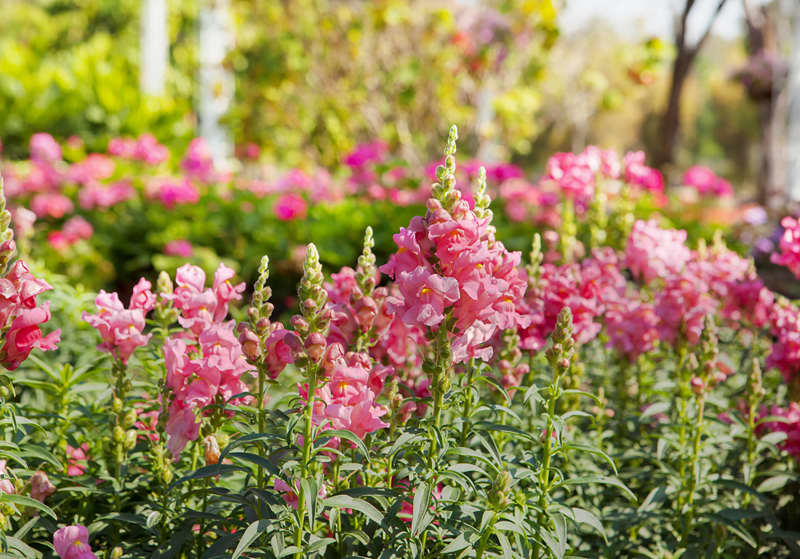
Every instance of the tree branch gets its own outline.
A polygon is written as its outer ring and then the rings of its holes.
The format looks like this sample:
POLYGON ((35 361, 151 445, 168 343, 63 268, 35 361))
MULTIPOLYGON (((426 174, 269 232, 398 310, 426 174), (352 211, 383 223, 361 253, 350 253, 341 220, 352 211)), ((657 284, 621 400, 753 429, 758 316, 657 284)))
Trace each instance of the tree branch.
POLYGON ((727 0, 719 0, 719 1, 715 10, 704 33, 697 42, 691 49, 691 56, 694 57, 700 49, 709 36, 715 22, 725 4, 726 4, 727 0))

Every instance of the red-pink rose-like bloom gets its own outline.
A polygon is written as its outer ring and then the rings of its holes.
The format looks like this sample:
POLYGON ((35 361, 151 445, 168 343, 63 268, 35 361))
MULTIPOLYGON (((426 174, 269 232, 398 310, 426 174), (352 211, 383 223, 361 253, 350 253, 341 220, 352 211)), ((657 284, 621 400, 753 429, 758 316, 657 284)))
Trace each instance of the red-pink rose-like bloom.
POLYGON ((685 246, 686 232, 682 230, 661 229, 655 220, 643 221, 638 219, 634 225, 625 250, 625 264, 636 278, 648 283, 657 278, 665 279, 670 276, 681 272, 684 267, 691 257, 691 251, 685 246))
POLYGON ((193 253, 193 245, 187 240, 180 239, 169 241, 164 248, 164 254, 171 256, 177 256, 183 258, 190 258, 193 253))
POLYGON ((33 135, 30 139, 30 158, 35 161, 52 163, 61 160, 62 154, 61 147, 50 134, 42 132, 33 135))
POLYGON ((639 187, 647 191, 657 194, 663 193, 664 187, 663 177, 659 171, 645 165, 645 154, 641 151, 629 152, 625 154, 623 161, 625 168, 625 178, 626 182, 639 187))
POLYGON ((796 460, 800 460, 800 404, 792 401, 787 408, 783 408, 776 405, 765 407, 760 411, 759 418, 763 418, 769 416, 776 416, 785 418, 785 421, 775 421, 758 424, 756 432, 760 436, 772 432, 782 432, 786 433, 786 439, 779 444, 779 447, 795 458, 796 460))
POLYGON ((80 525, 69 526, 63 527, 56 531, 53 537, 53 544, 56 552, 61 559, 97 559, 96 555, 92 552, 89 543, 89 533, 87 527, 80 525))
POLYGON ((779 242, 779 247, 780 253, 771 255, 771 262, 787 267, 796 277, 800 277, 800 221, 794 218, 786 216, 781 221, 781 225, 784 229, 779 242))
POLYGON ((283 195, 276 200, 274 208, 274 213, 279 220, 286 221, 290 221, 298 219, 304 219, 307 212, 308 206, 304 198, 297 194, 289 193, 283 195))
POLYGON ((175 399, 170 406, 169 411, 169 416, 167 421, 165 430, 169 436, 167 444, 167 448, 173 456, 173 460, 177 461, 181 452, 189 441, 196 440, 199 434, 200 424, 195 415, 193 409, 181 400, 175 399))
POLYGON ((44 336, 39 326, 50 319, 49 302, 40 307, 21 310, 11 324, 10 328, 6 334, 5 343, 0 351, 0 363, 10 370, 18 368, 21 363, 26 360, 31 351, 36 348, 42 349, 43 351, 55 349, 60 340, 60 330, 56 330, 44 336))
POLYGON ((39 218, 50 217, 58 219, 73 211, 74 207, 72 201, 67 197, 59 193, 42 193, 36 195, 31 201, 31 209, 39 218))

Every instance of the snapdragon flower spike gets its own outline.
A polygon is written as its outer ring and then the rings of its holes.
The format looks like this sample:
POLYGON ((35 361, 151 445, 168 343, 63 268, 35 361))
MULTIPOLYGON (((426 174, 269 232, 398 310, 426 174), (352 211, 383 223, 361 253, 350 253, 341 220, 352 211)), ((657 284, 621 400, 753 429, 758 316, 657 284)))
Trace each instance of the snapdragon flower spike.
POLYGON ((134 288, 127 310, 122 304, 117 293, 108 293, 102 290, 95 299, 95 303, 98 309, 98 313, 93 315, 84 311, 82 318, 92 326, 96 328, 101 335, 102 341, 98 346, 99 350, 107 352, 126 364, 136 348, 147 344, 153 334, 143 335, 146 314, 154 308, 156 300, 155 296, 150 290, 152 284, 142 277, 134 288))
POLYGON ((494 236, 494 231, 489 223, 490 213, 481 218, 473 211, 455 188, 455 140, 458 134, 453 127, 449 136, 444 165, 436 169, 439 180, 432 188, 433 197, 427 201, 427 212, 424 218, 416 217, 394 237, 398 250, 380 270, 394 278, 400 296, 391 295, 387 300, 387 309, 399 316, 408 325, 423 329, 432 335, 445 325, 454 363, 463 362, 471 358, 489 359, 492 355, 491 338, 499 330, 514 328, 526 319, 517 312, 516 305, 526 290, 525 274, 519 270, 520 253, 510 253, 494 236))
POLYGON ((778 446, 800 462, 800 404, 792 401, 786 409, 776 405, 762 408, 759 414, 759 422, 756 428, 756 432, 760 436, 773 432, 781 432, 786 433, 786 438, 778 446), (782 417, 783 421, 760 422, 762 419, 771 416, 782 417))
POLYGON ((648 284, 657 278, 666 279, 671 276, 680 273, 692 256, 691 251, 685 245, 687 233, 683 231, 662 229, 655 220, 643 221, 638 219, 634 224, 625 251, 625 263, 635 278, 639 279, 648 284))
POLYGON ((360 290, 360 294, 364 296, 370 296, 375 288, 379 276, 376 264, 376 258, 372 251, 375 243, 373 237, 373 230, 369 225, 365 231, 362 253, 358 259, 358 264, 355 277, 360 290))

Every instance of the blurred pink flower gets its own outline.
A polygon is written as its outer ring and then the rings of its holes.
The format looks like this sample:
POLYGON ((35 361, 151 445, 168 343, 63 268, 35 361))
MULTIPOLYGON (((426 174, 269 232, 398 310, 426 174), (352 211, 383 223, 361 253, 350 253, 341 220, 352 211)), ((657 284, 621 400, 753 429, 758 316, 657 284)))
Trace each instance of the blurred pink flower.
POLYGON ((39 193, 31 201, 31 209, 39 218, 50 217, 57 219, 62 217, 67 214, 72 212, 74 208, 72 201, 67 197, 59 193, 39 193))
POLYGON ((276 200, 274 208, 274 213, 279 220, 285 221, 289 221, 297 219, 305 219, 308 207, 304 198, 296 194, 290 193, 283 195, 276 200))
POLYGON ((187 240, 180 239, 169 241, 164 248, 164 254, 171 256, 176 256, 187 259, 191 257, 193 253, 193 245, 187 240))
POLYGON ((61 160, 62 154, 60 145, 54 139, 50 134, 41 132, 33 135, 30 140, 30 156, 32 160, 36 161, 52 163, 61 160))

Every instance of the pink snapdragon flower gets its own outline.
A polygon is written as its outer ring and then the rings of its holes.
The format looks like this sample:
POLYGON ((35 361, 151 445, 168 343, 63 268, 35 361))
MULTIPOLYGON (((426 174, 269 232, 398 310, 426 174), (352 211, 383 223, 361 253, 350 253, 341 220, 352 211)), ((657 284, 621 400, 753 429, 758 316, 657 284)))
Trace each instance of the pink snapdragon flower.
POLYGON ((791 383, 796 380, 800 371, 800 311, 793 305, 787 302, 780 304, 775 304, 772 309, 770 320, 771 333, 775 338, 765 364, 767 368, 775 368, 779 370, 787 383, 791 383))
POLYGON ((795 276, 800 278, 800 220, 786 216, 781 221, 781 225, 784 229, 779 242, 779 247, 780 253, 771 255, 771 260, 773 263, 787 267, 795 276))
POLYGON ((575 201, 577 206, 585 207, 594 195, 595 181, 595 171, 590 164, 590 159, 574 153, 556 153, 547 161, 547 173, 544 180, 553 181, 564 194, 575 201))
POLYGON ((7 369, 12 370, 18 368, 20 364, 26 360, 32 350, 37 348, 44 351, 56 349, 60 339, 60 330, 56 330, 44 336, 39 326, 50 319, 49 301, 42 306, 21 310, 14 319, 5 337, 5 342, 0 351, 0 361, 7 369))
POLYGON ((115 357, 126 363, 136 348, 147 344, 153 334, 142 334, 145 324, 145 316, 154 307, 155 297, 150 290, 151 284, 142 277, 135 287, 127 309, 123 306, 116 293, 108 293, 101 290, 95 301, 99 312, 94 315, 84 312, 83 319, 98 330, 103 342, 97 346, 99 350, 109 352, 115 357))
POLYGON ((655 220, 643 221, 638 219, 634 225, 625 250, 625 264, 631 271, 634 277, 648 283, 657 278, 665 279, 672 275, 680 273, 691 257, 691 251, 685 245, 687 233, 682 230, 676 230, 662 229, 655 220))
POLYGON ((165 429, 169 437, 167 443, 167 448, 173 456, 173 460, 177 461, 180 454, 188 442, 197 439, 199 434, 200 424, 195 415, 193 409, 181 400, 175 399, 170 405, 169 410, 169 414, 165 429))
MULTIPOLYGON (((372 367, 368 355, 361 353, 344 353, 341 347, 329 346, 323 366, 326 373, 327 383, 321 387, 314 402, 313 422, 324 429, 349 430, 362 439, 366 434, 390 426, 379 418, 389 413, 385 406, 376 404, 377 395, 382 391, 385 378, 392 371, 391 367, 378 366, 372 367)), ((302 398, 307 399, 307 388, 300 386, 299 391, 302 398)))
POLYGON ((609 337, 609 347, 614 347, 620 355, 625 356, 630 362, 634 362, 640 355, 652 351, 659 338, 657 327, 658 323, 658 317, 652 304, 634 299, 622 299, 618 302, 610 305, 604 317, 606 330, 609 337))
POLYGON ((63 527, 56 531, 53 537, 53 544, 56 552, 61 559, 97 559, 97 557, 91 550, 89 543, 89 535, 88 530, 85 526, 79 525, 68 526, 63 527))
POLYGON ((785 418, 785 421, 777 421, 761 423, 758 426, 756 431, 759 436, 772 432, 782 432, 786 433, 786 439, 779 444, 779 447, 797 460, 800 460, 800 405, 796 402, 791 402, 787 408, 783 408, 776 405, 762 408, 759 415, 759 419, 769 416, 776 416, 785 418))
POLYGON ((398 249, 379 270, 394 277, 399 294, 389 296, 386 301, 387 309, 397 315, 408 325, 432 331, 437 330, 448 313, 454 319, 451 343, 454 362, 459 363, 474 357, 488 359, 493 351, 488 342, 497 331, 515 327, 522 321, 528 321, 518 312, 517 305, 526 289, 525 275, 518 268, 520 253, 509 253, 502 244, 494 238, 494 229, 490 227, 488 218, 479 219, 464 199, 453 203, 452 212, 447 211, 438 200, 431 198, 427 203, 428 210, 424 218, 416 217, 394 237, 398 249))
POLYGON ((707 283, 692 275, 687 274, 669 277, 656 297, 655 306, 655 311, 659 319, 657 327, 660 339, 671 344, 683 337, 692 345, 697 343, 703 330, 705 315, 716 310, 717 302, 708 294, 709 290, 707 283))
POLYGON ((298 219, 302 220, 306 217, 308 206, 305 200, 302 196, 292 193, 287 193, 278 198, 275 203, 274 212, 278 219, 284 221, 290 221, 298 219))
POLYGON ((133 159, 136 151, 136 140, 129 138, 116 137, 108 141, 107 152, 111 155, 128 159, 133 159))
POLYGON ((93 228, 90 223, 80 216, 74 216, 65 222, 61 232, 64 236, 66 241, 71 244, 83 240, 89 239, 93 234, 93 228))

